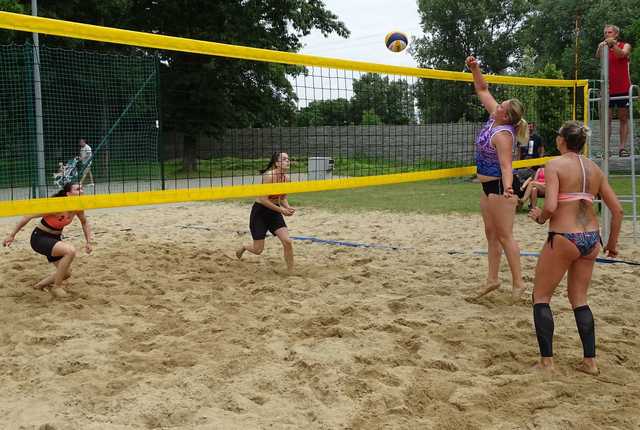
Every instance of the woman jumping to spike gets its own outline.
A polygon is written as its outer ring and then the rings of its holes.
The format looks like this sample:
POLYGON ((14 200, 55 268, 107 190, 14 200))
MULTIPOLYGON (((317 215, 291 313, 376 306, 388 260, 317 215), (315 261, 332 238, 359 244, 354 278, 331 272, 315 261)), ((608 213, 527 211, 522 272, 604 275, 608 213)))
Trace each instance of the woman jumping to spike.
POLYGON ((516 140, 526 142, 528 138, 527 122, 523 119, 524 107, 518 99, 511 99, 497 103, 489 90, 476 59, 471 56, 465 60, 473 76, 475 90, 481 102, 491 116, 480 132, 476 140, 476 158, 478 178, 482 184, 483 191, 480 204, 488 247, 488 273, 486 284, 479 290, 477 298, 499 288, 500 282, 498 277, 501 255, 504 249, 511 271, 512 277, 512 296, 514 300, 518 299, 525 288, 522 278, 519 246, 513 235, 513 226, 518 199, 513 188, 512 150, 516 140))
MULTIPOLYGON (((71 276, 71 265, 76 255, 76 251, 73 245, 62 241, 61 237, 63 228, 71 223, 76 216, 80 220, 86 241, 85 248, 87 253, 91 253, 92 249, 91 242, 91 228, 83 211, 76 211, 38 215, 25 216, 18 223, 14 229, 3 242, 3 246, 10 246, 18 232, 34 218, 42 217, 40 223, 36 225, 32 233, 30 242, 33 250, 47 257, 47 260, 56 266, 56 271, 46 277, 36 284, 33 288, 42 290, 51 287, 50 292, 57 297, 64 297, 68 295, 63 287, 62 282, 71 276)), ((68 183, 57 193, 51 197, 77 196, 82 194, 82 187, 76 183, 68 183)))
POLYGON ((597 214, 592 205, 595 196, 600 195, 612 214, 611 230, 605 250, 611 258, 618 255, 616 247, 623 217, 623 210, 605 175, 595 163, 581 156, 580 152, 585 144, 588 128, 575 121, 567 121, 559 130, 556 143, 561 156, 548 162, 545 169, 546 187, 544 209, 534 207, 528 215, 541 225, 549 220, 548 238, 540 254, 536 268, 533 295, 533 317, 541 358, 536 368, 553 369, 553 354, 552 343, 554 328, 553 316, 549 304, 556 288, 567 272, 568 297, 572 307, 583 349, 583 359, 576 369, 591 374, 598 374, 595 358, 595 327, 592 313, 587 303, 587 293, 596 258, 600 252, 601 244, 597 214))
MULTIPOLYGON (((247 251, 259 256, 263 251, 267 231, 278 237, 284 248, 284 257, 289 273, 293 270, 294 257, 293 252, 293 243, 289 236, 288 230, 283 216, 290 216, 295 213, 295 209, 289 206, 287 194, 276 194, 278 195, 261 196, 257 198, 251 210, 249 226, 253 241, 252 245, 244 245, 236 251, 237 258, 241 259, 244 252, 247 251)), ((274 153, 267 167, 261 171, 263 184, 290 182, 286 174, 290 165, 288 153, 274 153)))

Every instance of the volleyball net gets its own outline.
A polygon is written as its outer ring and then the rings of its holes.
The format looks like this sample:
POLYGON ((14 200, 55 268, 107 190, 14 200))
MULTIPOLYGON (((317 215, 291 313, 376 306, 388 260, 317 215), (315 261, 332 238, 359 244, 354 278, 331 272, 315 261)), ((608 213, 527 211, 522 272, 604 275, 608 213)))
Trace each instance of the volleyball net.
MULTIPOLYGON (((83 49, 50 47, 47 40, 36 50, 30 43, 0 47, 0 99, 4 108, 0 123, 0 216, 97 208, 244 197, 270 194, 320 191, 474 175, 474 139, 487 116, 474 93, 471 74, 383 65, 327 58, 158 35, 0 12, 0 28, 54 36, 57 47, 71 40, 89 41, 83 49), (78 178, 90 167, 94 183, 81 197, 54 199, 43 197, 59 190, 54 176, 80 154, 79 140, 84 138, 94 151, 88 164, 79 164, 78 178), (287 152, 293 161, 288 184, 263 184, 258 171, 265 166, 274 152, 287 152)), ((534 123, 551 151, 556 131, 563 121, 574 118, 586 120, 585 103, 587 81, 580 81, 487 75, 492 92, 499 101, 517 96, 526 106, 526 120, 534 123)), ((514 162, 515 168, 543 164, 544 158, 514 162)))

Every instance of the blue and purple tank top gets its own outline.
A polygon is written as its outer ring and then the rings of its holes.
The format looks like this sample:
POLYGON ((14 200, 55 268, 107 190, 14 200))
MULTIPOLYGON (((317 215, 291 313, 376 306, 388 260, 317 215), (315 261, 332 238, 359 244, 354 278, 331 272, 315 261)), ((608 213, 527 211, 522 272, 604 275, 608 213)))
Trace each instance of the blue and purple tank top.
POLYGON ((486 176, 501 177, 502 175, 500 164, 496 148, 492 145, 491 140, 496 133, 503 131, 508 131, 512 137, 512 147, 515 142, 515 128, 511 125, 502 125, 494 127, 495 117, 490 117, 479 133, 476 142, 476 159, 477 173, 486 176))

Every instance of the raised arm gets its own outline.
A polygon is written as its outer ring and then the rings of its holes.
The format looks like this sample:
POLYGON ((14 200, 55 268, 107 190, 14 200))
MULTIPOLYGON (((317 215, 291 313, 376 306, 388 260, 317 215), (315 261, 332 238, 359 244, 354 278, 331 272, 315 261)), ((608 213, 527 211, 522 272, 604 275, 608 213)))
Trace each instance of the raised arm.
POLYGON ((466 64, 471 71, 474 81, 474 88, 481 102, 491 116, 495 111, 498 104, 489 91, 488 86, 483 76, 477 61, 472 55, 466 58, 466 64))
POLYGON ((617 58, 629 58, 631 51, 631 45, 628 43, 624 43, 622 49, 618 45, 618 41, 614 38, 608 38, 601 42, 598 46, 595 56, 596 58, 600 58, 602 53, 606 46, 612 49, 612 51, 617 58))
POLYGON ((614 54, 617 58, 627 58, 630 56, 631 50, 631 45, 627 43, 624 43, 622 48, 618 47, 617 40, 611 47, 614 54))

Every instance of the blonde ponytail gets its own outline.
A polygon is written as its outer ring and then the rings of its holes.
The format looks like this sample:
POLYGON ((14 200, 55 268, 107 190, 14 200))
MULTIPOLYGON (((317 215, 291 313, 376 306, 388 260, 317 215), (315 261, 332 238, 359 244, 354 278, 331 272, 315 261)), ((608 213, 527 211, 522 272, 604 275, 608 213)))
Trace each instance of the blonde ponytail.
POLYGON ((529 137, 529 130, 527 121, 523 118, 521 118, 518 123, 514 126, 516 130, 516 139, 520 144, 524 144, 528 143, 529 137))
POLYGON ((529 135, 528 125, 526 120, 524 118, 524 106, 521 101, 515 98, 513 98, 508 100, 509 104, 508 103, 507 114, 516 130, 516 140, 522 144, 528 143, 529 135))

